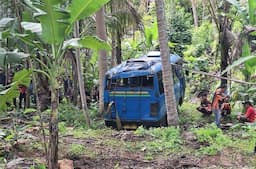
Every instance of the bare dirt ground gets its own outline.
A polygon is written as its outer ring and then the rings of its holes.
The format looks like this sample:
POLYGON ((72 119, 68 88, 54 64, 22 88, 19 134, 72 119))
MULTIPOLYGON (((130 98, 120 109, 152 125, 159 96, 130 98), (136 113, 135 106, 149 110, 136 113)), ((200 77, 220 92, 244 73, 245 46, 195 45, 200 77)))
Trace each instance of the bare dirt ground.
MULTIPOLYGON (((118 131, 109 129, 105 129, 99 133, 96 133, 101 130, 91 130, 89 135, 77 136, 73 133, 60 134, 59 157, 61 159, 68 159, 73 160, 75 169, 125 169, 165 169, 204 168, 214 169, 225 168, 239 169, 242 168, 256 168, 255 164, 256 158, 255 154, 246 154, 231 148, 225 148, 216 155, 211 156, 205 155, 199 155, 195 153, 200 147, 192 134, 184 130, 182 134, 183 144, 183 148, 170 154, 166 154, 163 152, 158 152, 149 159, 147 152, 141 149, 136 149, 136 145, 143 141, 153 142, 155 141, 152 137, 146 136, 138 136, 134 134, 134 131, 128 131, 124 130, 118 131), (70 145, 81 145, 85 148, 83 151, 76 154, 70 154, 70 145), (190 153, 183 151, 187 149, 191 149, 190 153), (126 143, 133 146, 128 149, 126 143)), ((7 139, 1 139, 0 150, 0 159, 6 159, 7 161, 1 161, 0 168, 15 169, 41 169, 38 164, 45 164, 44 153, 44 149, 41 143, 42 139, 38 124, 29 124, 29 121, 19 121, 18 125, 21 131, 18 132, 19 138, 15 143, 8 142, 7 139)), ((8 122, 0 124, 0 129, 12 129, 8 122)))

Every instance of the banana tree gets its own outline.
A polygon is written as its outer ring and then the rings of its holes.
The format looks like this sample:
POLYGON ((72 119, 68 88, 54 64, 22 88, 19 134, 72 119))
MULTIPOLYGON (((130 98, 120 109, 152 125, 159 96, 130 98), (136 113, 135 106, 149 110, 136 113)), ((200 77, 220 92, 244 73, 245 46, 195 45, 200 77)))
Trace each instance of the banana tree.
MULTIPOLYGON (((67 7, 66 9, 60 8, 65 2, 61 0, 26 0, 26 3, 34 12, 35 19, 38 20, 42 31, 38 33, 43 42, 49 46, 48 53, 45 57, 47 61, 46 64, 40 61, 39 61, 44 67, 43 73, 48 77, 49 81, 49 85, 51 93, 51 112, 49 124, 49 134, 48 167, 50 169, 54 169, 58 168, 57 164, 58 156, 57 154, 58 152, 58 96, 59 78, 63 70, 62 68, 64 61, 64 56, 67 48, 90 48, 96 51, 102 49, 109 50, 110 46, 106 43, 101 40, 94 37, 84 37, 71 39, 67 40, 71 35, 72 30, 76 22, 91 15, 97 11, 105 4, 110 0, 99 0, 95 1, 91 0, 83 1, 85 0, 74 0, 69 4, 66 3, 67 7)), ((33 31, 28 25, 23 28, 28 30, 33 31)), ((34 23, 31 23, 31 27, 34 23)), ((88 117, 88 114, 84 115, 88 117)))

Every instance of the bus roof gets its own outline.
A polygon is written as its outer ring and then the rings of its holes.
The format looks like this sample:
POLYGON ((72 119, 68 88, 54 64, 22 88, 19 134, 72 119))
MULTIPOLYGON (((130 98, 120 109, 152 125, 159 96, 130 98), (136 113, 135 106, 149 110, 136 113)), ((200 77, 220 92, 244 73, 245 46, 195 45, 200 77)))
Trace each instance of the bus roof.
MULTIPOLYGON (((147 75, 154 74, 162 70, 162 66, 161 62, 160 51, 152 51, 148 53, 148 54, 135 59, 130 59, 126 61, 125 61, 109 70, 105 75, 111 78, 125 78, 139 76, 143 76, 147 75)), ((171 54, 170 57, 170 62, 176 64, 182 61, 182 59, 180 56, 173 54, 171 54)))

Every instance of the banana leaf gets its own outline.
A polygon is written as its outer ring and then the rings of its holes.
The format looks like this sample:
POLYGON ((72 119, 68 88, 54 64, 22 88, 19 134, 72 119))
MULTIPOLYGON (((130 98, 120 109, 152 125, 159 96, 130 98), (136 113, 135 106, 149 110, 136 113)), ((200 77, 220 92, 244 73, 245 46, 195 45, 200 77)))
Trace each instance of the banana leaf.
POLYGON ((14 21, 14 18, 2 18, 0 21, 0 28, 3 28, 7 26, 10 22, 14 21))
POLYGON ((251 55, 253 56, 242 57, 237 60, 234 62, 223 71, 222 74, 223 74, 229 71, 235 67, 243 64, 246 62, 256 58, 256 55, 251 55))
POLYGON ((70 23, 73 23, 79 20, 87 17, 93 14, 99 10, 102 6, 108 2, 110 1, 108 0, 74 0, 71 2, 70 11, 71 16, 70 21, 70 23))
POLYGON ((0 67, 4 67, 7 64, 13 64, 20 63, 23 59, 28 57, 29 55, 22 52, 18 52, 17 50, 11 52, 9 51, 4 50, 6 49, 0 48, 0 67))
POLYGON ((71 39, 69 40, 64 42, 63 48, 65 49, 69 47, 76 48, 82 48, 80 47, 89 48, 97 51, 100 50, 111 50, 111 49, 110 45, 106 42, 96 37, 91 36, 87 36, 82 38, 77 38, 71 39))

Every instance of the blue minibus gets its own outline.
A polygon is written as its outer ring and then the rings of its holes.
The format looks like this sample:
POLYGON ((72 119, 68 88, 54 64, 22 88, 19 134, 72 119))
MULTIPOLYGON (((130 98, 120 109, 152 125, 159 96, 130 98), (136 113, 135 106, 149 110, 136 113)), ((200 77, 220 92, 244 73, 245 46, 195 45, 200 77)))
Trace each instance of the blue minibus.
MULTIPOLYGON (((104 105, 106 114, 104 118, 106 126, 117 127, 117 120, 119 120, 123 128, 135 128, 141 125, 148 127, 167 126, 167 119, 165 101, 162 72, 162 65, 159 51, 152 51, 141 57, 134 59, 130 59, 111 69, 105 74, 104 99, 104 105)), ((172 64, 174 84, 174 89, 177 106, 183 102, 185 91, 185 79, 181 64, 182 64, 182 57, 171 53, 170 57, 170 61, 172 64)))

